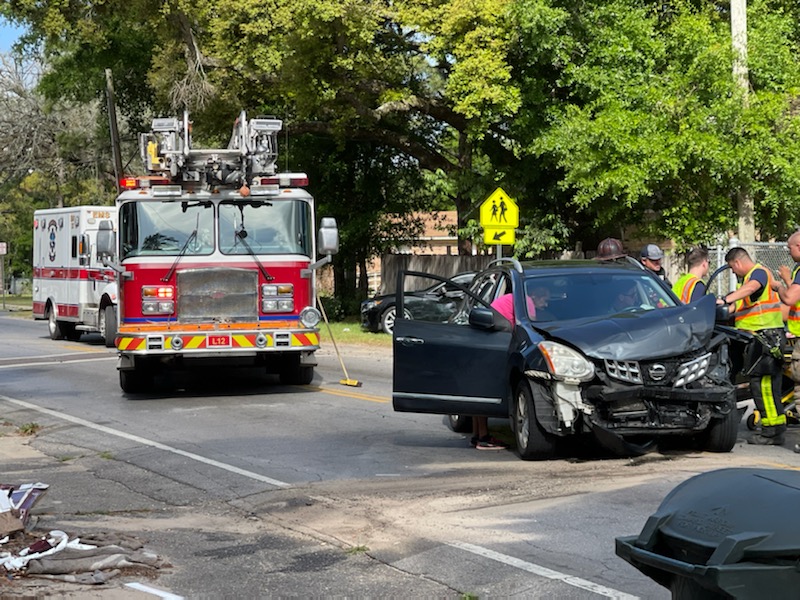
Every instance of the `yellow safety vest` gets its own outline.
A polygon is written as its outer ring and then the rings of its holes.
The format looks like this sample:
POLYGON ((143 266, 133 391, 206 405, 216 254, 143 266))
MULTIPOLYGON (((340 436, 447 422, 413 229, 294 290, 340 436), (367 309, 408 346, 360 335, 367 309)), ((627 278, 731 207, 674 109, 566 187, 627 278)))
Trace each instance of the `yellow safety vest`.
POLYGON ((768 279, 766 286, 762 289, 761 293, 754 303, 749 296, 736 302, 735 326, 739 329, 750 331, 759 331, 765 329, 783 328, 783 324, 780 297, 772 288, 772 277, 771 272, 757 263, 745 276, 742 282, 738 287, 742 287, 749 281, 752 274, 756 269, 761 268, 767 273, 768 279))
MULTIPOLYGON (((690 273, 686 273, 679 278, 677 282, 673 286, 673 291, 684 304, 688 304, 690 301, 697 283, 701 282, 700 278, 690 273)), ((797 317, 800 318, 800 312, 797 317)))
MULTIPOLYGON (((800 301, 791 306, 789 310, 787 324, 788 331, 797 337, 800 337, 800 301)), ((796 264, 792 272, 792 282, 800 268, 800 264, 796 264)))

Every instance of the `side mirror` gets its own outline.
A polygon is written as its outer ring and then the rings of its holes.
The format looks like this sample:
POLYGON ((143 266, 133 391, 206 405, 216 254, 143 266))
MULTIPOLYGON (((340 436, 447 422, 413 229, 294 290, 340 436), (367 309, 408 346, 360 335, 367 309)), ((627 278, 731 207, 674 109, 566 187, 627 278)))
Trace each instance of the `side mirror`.
POLYGON ((339 237, 337 224, 334 218, 329 217, 321 219, 321 224, 318 233, 318 253, 328 256, 338 253, 339 247, 339 237))
POLYGON ((102 220, 99 224, 99 228, 96 241, 97 252, 98 258, 113 258, 115 254, 116 240, 116 236, 110 221, 106 220, 102 220))
MULTIPOLYGON (((496 329, 495 314, 491 309, 481 306, 476 306, 470 311, 468 321, 470 326, 480 329, 487 330, 496 329)), ((502 320, 508 323, 505 319, 502 320)), ((501 329, 503 327, 496 327, 501 329)))

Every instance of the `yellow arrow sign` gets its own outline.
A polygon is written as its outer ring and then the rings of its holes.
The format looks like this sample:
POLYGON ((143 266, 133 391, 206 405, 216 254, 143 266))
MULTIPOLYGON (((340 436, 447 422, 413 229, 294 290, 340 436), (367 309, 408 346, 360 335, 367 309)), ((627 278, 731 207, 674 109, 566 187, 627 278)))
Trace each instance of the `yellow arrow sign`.
POLYGON ((515 242, 515 229, 511 227, 488 227, 484 229, 484 245, 513 245, 515 242))
POLYGON ((485 229, 491 227, 500 227, 517 228, 519 225, 519 211, 516 202, 508 196, 502 188, 498 187, 480 206, 480 225, 485 229))

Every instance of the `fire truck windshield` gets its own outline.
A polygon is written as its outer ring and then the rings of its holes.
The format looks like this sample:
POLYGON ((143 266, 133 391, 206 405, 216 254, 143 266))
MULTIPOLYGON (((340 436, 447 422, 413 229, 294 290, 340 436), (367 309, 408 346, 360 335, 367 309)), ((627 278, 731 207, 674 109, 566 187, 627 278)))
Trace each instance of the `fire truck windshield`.
POLYGON ((257 254, 302 254, 311 257, 311 216, 309 204, 303 201, 278 199, 267 201, 256 200, 246 201, 223 201, 219 206, 220 250, 225 254, 249 254, 248 246, 257 254))
POLYGON ((162 256, 177 255, 185 248, 184 255, 208 255, 214 251, 214 214, 212 202, 129 202, 120 206, 120 229, 122 253, 121 258, 136 256, 162 256))

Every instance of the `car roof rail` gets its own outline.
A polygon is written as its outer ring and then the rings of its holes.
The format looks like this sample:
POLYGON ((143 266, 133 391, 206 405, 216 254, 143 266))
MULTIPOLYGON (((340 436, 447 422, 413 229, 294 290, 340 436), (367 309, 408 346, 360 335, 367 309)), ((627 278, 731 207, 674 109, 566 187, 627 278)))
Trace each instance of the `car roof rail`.
POLYGON ((523 274, 523 269, 520 262, 517 259, 508 257, 502 257, 491 261, 487 266, 487 268, 494 265, 510 263, 516 271, 523 274))

